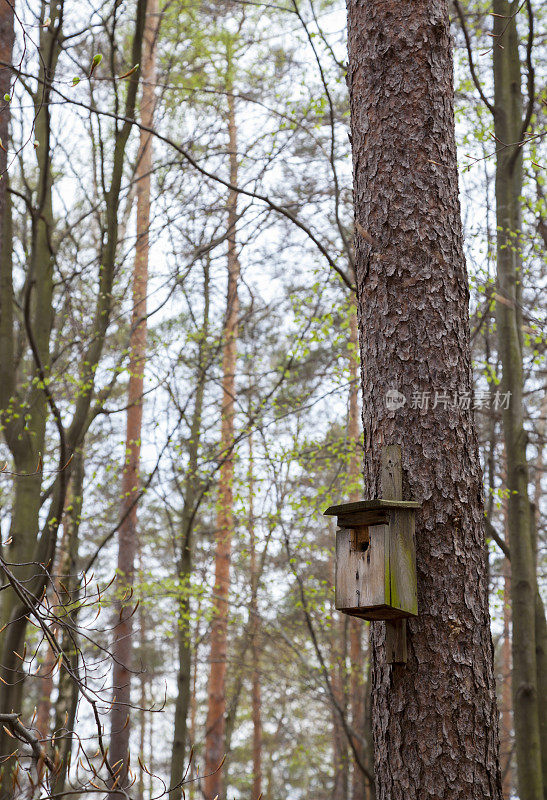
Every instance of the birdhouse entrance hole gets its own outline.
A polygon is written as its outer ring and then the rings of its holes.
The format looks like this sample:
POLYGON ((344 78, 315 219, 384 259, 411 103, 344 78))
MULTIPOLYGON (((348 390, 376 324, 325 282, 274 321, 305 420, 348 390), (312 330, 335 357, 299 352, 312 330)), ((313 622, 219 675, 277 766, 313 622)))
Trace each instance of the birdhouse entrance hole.
POLYGON ((360 526, 351 530, 350 545, 351 552, 357 552, 364 553, 368 549, 370 542, 369 526, 360 526))

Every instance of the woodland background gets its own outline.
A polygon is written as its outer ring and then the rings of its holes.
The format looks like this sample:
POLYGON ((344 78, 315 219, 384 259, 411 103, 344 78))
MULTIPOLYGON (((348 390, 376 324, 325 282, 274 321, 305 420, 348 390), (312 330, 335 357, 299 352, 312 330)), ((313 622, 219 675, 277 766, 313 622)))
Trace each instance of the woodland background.
MULTIPOLYGON (((93 2, 0 2, 2 225, 0 328, 0 394, 3 473, 0 478, 3 652, 17 653, 11 663, 2 658, 1 714, 18 711, 28 739, 5 717, 2 759, 18 749, 19 772, 3 774, 1 793, 102 794, 113 781, 105 767, 104 746, 122 756, 130 736, 132 797, 172 797, 208 795, 205 773, 223 774, 225 797, 373 799, 367 623, 341 616, 333 609, 334 527, 321 513, 332 503, 363 496, 358 351, 353 282, 353 221, 344 8, 337 0, 215 3, 172 0, 93 2), (13 642, 14 585, 39 597, 33 614, 21 613, 13 642)), ((501 726, 501 763, 505 798, 517 797, 511 691, 511 572, 506 543, 508 459, 496 397, 500 382, 500 357, 496 326, 496 149, 493 118, 492 13, 490 2, 462 2, 451 8, 454 41, 456 126, 470 303, 475 399, 487 515, 490 603, 501 726)), ((535 526, 538 584, 545 585, 546 501, 545 303, 547 230, 545 191, 545 5, 533 0, 511 8, 526 118, 522 189, 516 194, 523 221, 513 240, 522 264, 518 310, 521 323, 525 446, 535 526)))

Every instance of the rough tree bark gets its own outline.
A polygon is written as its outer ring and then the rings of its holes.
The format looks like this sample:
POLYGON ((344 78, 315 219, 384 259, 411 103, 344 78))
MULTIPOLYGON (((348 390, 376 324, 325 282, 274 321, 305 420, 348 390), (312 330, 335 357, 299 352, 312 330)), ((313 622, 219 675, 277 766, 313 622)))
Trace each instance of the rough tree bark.
MULTIPOLYGON (((238 285, 240 267, 237 249, 236 234, 238 197, 237 192, 230 190, 228 200, 228 279, 226 315, 224 324, 221 439, 220 448, 222 463, 220 470, 215 555, 214 613, 211 632, 210 671, 208 690, 208 712, 206 725, 204 793, 206 800, 213 800, 216 795, 222 796, 223 785, 221 764, 224 753, 225 736, 227 631, 228 627, 228 600, 230 581, 230 567, 233 531, 233 454, 235 402, 235 377, 239 312, 238 285)), ((237 187, 238 175, 237 134, 234 98, 232 92, 233 81, 228 74, 228 118, 230 183, 237 187)), ((228 58, 228 70, 229 74, 233 66, 228 58)))
MULTIPOLYGON (((135 178, 137 186, 136 244, 133 276, 128 395, 126 425, 125 463, 122 475, 122 499, 121 503, 122 521, 118 535, 117 589, 120 597, 116 604, 119 613, 112 650, 113 656, 113 701, 110 717, 111 727, 109 756, 118 778, 118 787, 127 787, 129 758, 132 642, 133 622, 133 594, 135 559, 137 548, 137 493, 140 487, 140 460, 142 425, 144 373, 146 362, 150 204, 153 137, 142 128, 137 168, 135 178)), ((148 0, 143 38, 142 94, 140 112, 142 126, 152 129, 154 120, 156 69, 156 43, 158 27, 158 0, 148 0)))
POLYGON ((356 269, 361 354, 366 497, 380 497, 380 458, 382 445, 399 444, 402 450, 404 498, 423 502, 416 524, 419 617, 408 621, 408 663, 397 667, 385 663, 385 623, 373 623, 373 719, 377 796, 381 800, 421 800, 429 796, 441 800, 501 800, 498 729, 487 591, 481 474, 472 410, 467 403, 445 403, 442 397, 470 397, 471 383, 467 275, 463 256, 454 129, 452 59, 447 0, 349 1, 349 68, 356 227, 356 269), (397 390, 409 399, 403 407, 387 407, 386 391, 397 390), (424 392, 431 392, 429 409, 414 401, 424 392))

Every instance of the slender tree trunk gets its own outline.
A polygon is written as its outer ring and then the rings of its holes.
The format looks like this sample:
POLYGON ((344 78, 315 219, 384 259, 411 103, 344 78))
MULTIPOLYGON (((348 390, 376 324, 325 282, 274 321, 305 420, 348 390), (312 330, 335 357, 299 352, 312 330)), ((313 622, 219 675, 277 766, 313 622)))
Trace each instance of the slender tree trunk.
MULTIPOLYGON (((535 602, 536 663, 538 686, 540 734, 543 784, 544 796, 547 792, 547 626, 543 601, 536 585, 535 602)), ((537 568, 537 534, 540 517, 540 502, 542 495, 542 480, 544 468, 544 444, 547 427, 547 394, 545 394, 540 407, 540 420, 537 431, 538 443, 538 450, 535 465, 535 490, 534 499, 535 503, 531 515, 534 530, 533 537, 534 560, 537 568)))
MULTIPOLYGON (((0 265, 7 259, 11 263, 12 241, 10 226, 7 219, 9 213, 8 204, 8 152, 10 141, 10 104, 2 100, 0 108, 0 140, 3 146, 0 150, 0 223, 0 265)), ((0 5, 0 60, 5 64, 11 64, 14 38, 14 4, 5 2, 0 5)), ((10 328, 12 323, 13 303, 11 280, 6 287, 4 281, 4 268, 1 272, 2 279, 0 297, 0 356, 4 355, 3 350, 4 343, 2 335, 5 327, 10 328), (8 319, 3 319, 7 313, 8 319)), ((0 98, 7 94, 11 96, 12 73, 10 69, 4 66, 0 68, 0 98)))
MULTIPOLYGON (((348 710, 346 683, 346 667, 348 619, 342 615, 338 615, 333 628, 334 639, 332 651, 331 682, 334 695, 338 704, 347 716, 348 710)), ((333 740, 334 744, 333 753, 334 780, 332 796, 333 800, 348 800, 349 780, 349 765, 348 742, 340 720, 340 716, 337 710, 333 707, 331 712, 333 729, 333 740)))
POLYGON ((518 36, 513 4, 505 0, 493 0, 494 22, 493 62, 494 66, 494 126, 496 138, 502 145, 497 151, 496 168, 497 277, 496 318, 499 350, 502 367, 502 389, 509 399, 502 416, 507 468, 508 512, 508 536, 511 555, 512 645, 513 674, 512 684, 519 800, 542 800, 543 796, 536 654, 536 581, 528 491, 527 438, 523 422, 523 361, 522 346, 520 237, 521 233, 522 151, 510 146, 521 139, 523 114, 522 103, 520 58, 518 50, 518 36))
POLYGON ((430 795, 438 800, 500 800, 499 741, 488 602, 480 462, 472 411, 466 402, 452 403, 454 395, 471 397, 471 381, 467 276, 463 256, 454 129, 452 57, 447 0, 404 0, 397 2, 349 0, 349 70, 356 226, 356 262, 362 377, 366 495, 380 497, 381 448, 394 443, 402 448, 403 496, 423 502, 416 524, 419 616, 407 621, 408 663, 399 666, 386 663, 384 623, 373 623, 373 720, 377 793, 379 800, 422 800, 430 795), (386 405, 386 391, 397 390, 409 399, 399 409, 386 405), (420 407, 421 392, 430 392, 430 408, 420 407), (449 399, 434 403, 435 391, 449 399))
POLYGON ((192 659, 192 650, 190 616, 190 581, 193 565, 194 534, 195 518, 199 501, 199 486, 198 461, 202 421, 203 404, 209 354, 208 345, 210 281, 210 265, 207 259, 204 263, 204 279, 203 292, 204 298, 203 321, 198 350, 195 400, 190 431, 188 454, 188 466, 184 489, 184 493, 181 532, 181 549, 178 566, 179 588, 180 594, 177 633, 179 662, 178 666, 174 734, 171 757, 170 790, 170 800, 179 800, 182 796, 182 787, 181 782, 186 770, 187 723, 191 689, 192 659))
MULTIPOLYGON (((147 131, 141 130, 139 161, 136 172, 137 192, 137 234, 134 266, 131 329, 125 461, 122 477, 122 521, 118 535, 117 587, 120 598, 117 603, 119 614, 113 646, 113 691, 114 699, 111 710, 111 727, 109 757, 118 778, 118 787, 125 788, 128 784, 127 774, 129 759, 132 643, 133 621, 133 594, 135 559, 137 547, 137 506, 136 499, 140 486, 139 476, 142 426, 144 373, 146 361, 150 203, 153 137, 147 131)), ((143 43, 142 95, 140 114, 143 126, 153 128, 154 116, 156 72, 156 40, 158 28, 158 0, 148 0, 143 43)))
MULTIPOLYGON (((228 281, 226 314, 224 330, 222 396, 221 449, 222 464, 220 471, 215 556, 214 613, 211 634, 210 671, 208 690, 208 712, 206 725, 204 793, 206 800, 214 800, 216 795, 222 796, 223 786, 221 763, 224 755, 225 731, 227 634, 228 628, 228 600, 230 581, 230 567, 233 531, 233 461, 235 398, 235 377, 239 310, 238 283, 240 268, 236 240, 237 208, 238 194, 230 190, 228 201, 228 281)), ((238 180, 237 130, 231 78, 228 82, 228 123, 230 170, 230 184, 237 185, 238 180)), ((229 60, 229 72, 233 68, 229 60)))
MULTIPOLYGON (((0 180, 4 210, 1 263, 2 272, 1 327, 0 407, 5 438, 15 463, 14 495, 10 525, 10 544, 5 554, 16 579, 25 581, 26 589, 38 599, 47 580, 34 565, 39 558, 37 547, 42 476, 37 466, 43 449, 48 408, 46 396, 40 385, 39 372, 32 356, 24 360, 26 378, 30 384, 29 397, 17 396, 14 354, 14 300, 11 249, 11 204, 6 195, 7 174, 0 180)), ((53 228, 51 156, 50 147, 51 123, 49 104, 49 88, 40 85, 34 96, 37 176, 31 213, 31 241, 24 295, 25 310, 31 323, 35 346, 43 371, 49 368, 49 340, 53 316, 51 307, 54 256, 51 246, 53 228)), ((0 712, 21 711, 25 675, 17 654, 23 646, 27 625, 27 608, 23 606, 14 590, 2 591, 2 622, 5 627, 0 655, 0 712)), ((42 1, 40 9, 41 21, 49 11, 50 26, 40 26, 40 54, 39 79, 53 81, 59 52, 59 37, 62 24, 62 6, 42 1)), ((10 64, 13 39, 13 10, 2 9, 2 45, 10 64)), ((42 540, 49 552, 43 559, 50 568, 54 556, 58 523, 44 529, 42 540)), ((15 750, 4 730, 0 728, 0 754, 15 750)), ((0 796, 3 800, 12 794, 7 780, 0 787, 0 796)), ((9 111, 5 108, 1 113, 8 142, 9 111)), ((2 81, 9 83, 10 70, 1 68, 2 81)), ((17 759, 17 754, 13 760, 4 764, 5 775, 17 759)))
POLYGON ((253 764, 253 779, 251 800, 257 800, 262 792, 262 719, 261 696, 260 663, 260 620, 258 612, 258 593, 259 573, 257 561, 255 521, 254 514, 254 470, 252 434, 249 434, 249 467, 248 478, 249 498, 248 502, 249 512, 248 522, 249 526, 250 560, 251 596, 250 609, 251 663, 251 691, 253 734, 252 742, 253 764))
MULTIPOLYGON (((146 764, 145 747, 146 736, 147 710, 146 685, 147 679, 147 673, 142 669, 139 676, 139 689, 140 693, 139 706, 139 759, 141 764, 146 764)), ((139 636, 141 653, 145 652, 146 642, 147 620, 145 608, 142 603, 139 607, 139 636)), ((137 800, 144 800, 145 784, 145 771, 140 767, 138 772, 137 791, 137 800)), ((138 557, 139 569, 142 572, 142 551, 139 551, 138 557)))
MULTIPOLYGON (((68 534, 60 571, 62 578, 60 597, 63 604, 67 607, 66 614, 71 630, 64 629, 61 639, 64 660, 74 675, 79 676, 79 646, 77 630, 78 609, 77 605, 80 595, 77 572, 78 568, 79 532, 83 501, 84 463, 83 446, 75 452, 71 478, 70 491, 71 501, 67 509, 65 521, 68 526, 68 534)), ((75 723, 79 694, 77 683, 71 679, 66 670, 61 669, 59 673, 58 691, 55 707, 54 733, 58 767, 52 789, 52 797, 57 798, 63 795, 70 765, 75 723)))
POLYGON ((510 564, 506 560, 504 564, 503 636, 501 660, 502 664, 502 676, 500 722, 500 758, 503 782, 503 792, 505 800, 510 800, 512 793, 512 772, 511 765, 513 749, 512 695, 511 635, 510 574, 510 564))
MULTIPOLYGON (((197 684, 198 662, 198 649, 199 645, 196 645, 196 649, 192 673, 192 689, 190 703, 190 731, 189 729, 190 742, 192 749, 195 745, 196 737, 197 697, 197 684)), ((193 758, 191 764, 189 777, 191 781, 189 788, 189 794, 190 800, 194 800, 196 791, 196 777, 195 758, 193 758)), ((198 600, 198 612, 197 616, 198 622, 200 618, 201 608, 198 600)), ((196 633, 196 639, 199 643, 199 628, 196 633)))
POLYGON ((50 737, 51 717, 51 696, 53 689, 53 677, 56 660, 54 653, 51 647, 48 644, 41 670, 42 676, 39 684, 40 690, 40 694, 36 709, 35 727, 40 739, 47 745, 50 737))

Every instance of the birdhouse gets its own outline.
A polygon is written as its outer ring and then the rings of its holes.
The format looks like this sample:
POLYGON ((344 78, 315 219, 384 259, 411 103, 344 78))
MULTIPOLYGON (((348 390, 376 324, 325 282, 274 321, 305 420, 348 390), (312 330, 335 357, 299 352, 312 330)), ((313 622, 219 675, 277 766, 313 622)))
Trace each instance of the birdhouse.
POLYGON ((377 499, 331 506, 323 513, 337 517, 338 529, 336 533, 336 580, 335 607, 344 613, 369 620, 396 620, 417 615, 417 589, 415 543, 415 511, 421 507, 420 503, 412 501, 377 499))

